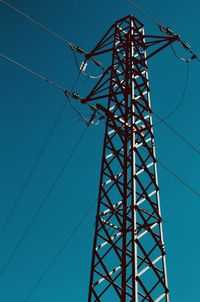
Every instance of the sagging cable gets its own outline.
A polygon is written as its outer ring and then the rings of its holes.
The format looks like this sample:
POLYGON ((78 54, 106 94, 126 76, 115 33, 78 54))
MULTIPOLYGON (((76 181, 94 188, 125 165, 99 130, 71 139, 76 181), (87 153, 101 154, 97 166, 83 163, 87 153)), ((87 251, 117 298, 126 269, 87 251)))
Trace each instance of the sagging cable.
POLYGON ((64 92, 68 100, 70 105, 76 113, 86 125, 91 125, 96 126, 98 125, 100 120, 105 118, 99 113, 97 108, 95 105, 87 104, 86 104, 93 113, 89 119, 84 116, 74 105, 70 98, 70 97, 75 100, 82 100, 81 96, 76 92, 70 92, 66 90, 64 92), (96 120, 95 120, 97 116, 98 116, 97 122, 96 120))

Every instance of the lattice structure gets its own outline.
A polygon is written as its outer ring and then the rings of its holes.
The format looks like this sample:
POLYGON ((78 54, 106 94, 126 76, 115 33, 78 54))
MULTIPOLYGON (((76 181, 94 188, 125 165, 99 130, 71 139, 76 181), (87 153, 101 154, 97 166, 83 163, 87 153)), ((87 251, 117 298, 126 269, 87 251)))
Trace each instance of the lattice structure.
POLYGON ((109 30, 88 57, 104 54, 108 52, 112 52, 112 62, 87 98, 82 101, 84 103, 101 100, 96 106, 105 114, 106 121, 98 203, 92 260, 88 302, 118 302, 169 301, 164 243, 163 238, 155 150, 150 99, 147 59, 177 39, 176 35, 172 37, 151 36, 145 35, 143 24, 131 15, 116 22, 109 30))

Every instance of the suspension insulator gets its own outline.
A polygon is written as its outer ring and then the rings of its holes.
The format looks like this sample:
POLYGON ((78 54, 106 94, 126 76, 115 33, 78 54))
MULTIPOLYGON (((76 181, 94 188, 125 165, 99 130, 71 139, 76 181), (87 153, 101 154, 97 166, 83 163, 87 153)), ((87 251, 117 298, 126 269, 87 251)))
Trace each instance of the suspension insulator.
POLYGON ((81 98, 79 94, 75 92, 74 93, 73 91, 72 96, 74 99, 79 99, 80 101, 81 98))
POLYGON ((166 29, 166 33, 169 35, 174 35, 174 33, 172 29, 168 27, 166 29))
POLYGON ((102 65, 102 63, 96 59, 94 58, 93 57, 93 62, 94 62, 96 66, 101 67, 102 65))
POLYGON ((182 44, 183 48, 187 50, 189 50, 191 47, 187 42, 183 41, 182 44))
POLYGON ((88 63, 84 61, 83 61, 80 66, 80 71, 83 72, 86 70, 88 63))
POLYGON ((82 48, 78 46, 76 46, 76 51, 79 53, 86 54, 86 51, 82 48))
POLYGON ((170 27, 166 27, 162 25, 159 26, 159 27, 162 32, 166 33, 166 34, 171 36, 175 36, 174 32, 173 31, 170 27))
POLYGON ((91 105, 91 103, 89 106, 90 110, 96 112, 97 111, 97 107, 95 105, 91 105))

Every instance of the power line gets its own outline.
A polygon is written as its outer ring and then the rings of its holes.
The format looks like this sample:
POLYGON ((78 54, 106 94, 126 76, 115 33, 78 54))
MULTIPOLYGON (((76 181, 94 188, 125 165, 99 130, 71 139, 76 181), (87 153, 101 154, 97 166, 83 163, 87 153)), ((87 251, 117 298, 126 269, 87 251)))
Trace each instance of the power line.
POLYGON ((21 64, 7 56, 0 52, 0 57, 3 58, 9 62, 17 66, 26 71, 27 71, 33 75, 43 80, 48 83, 54 87, 59 89, 60 90, 64 92, 66 91, 66 89, 60 85, 46 77, 43 76, 29 68, 21 64))
MULTIPOLYGON (((24 298, 23 302, 27 302, 32 295, 38 287, 42 281, 49 272, 61 254, 67 246, 72 239, 75 234, 78 230, 94 206, 96 202, 96 199, 91 205, 84 215, 82 217, 77 225, 70 234, 65 241, 61 247, 53 258, 48 265, 44 271, 32 287, 25 299, 24 298)), ((196 190, 187 182, 164 164, 161 161, 157 160, 157 163, 161 166, 173 176, 180 182, 188 189, 193 193, 199 197, 200 197, 200 193, 196 190)))
POLYGON ((167 122, 160 117, 157 113, 153 112, 152 113, 167 127, 178 137, 186 144, 194 151, 198 154, 200 154, 200 150, 196 147, 190 142, 181 134, 173 127, 167 122))
MULTIPOLYGON (((87 65, 87 62, 85 61, 84 60, 79 68, 79 65, 76 53, 73 48, 71 48, 73 52, 74 58, 76 65, 77 69, 81 72, 79 73, 83 74, 86 78, 91 79, 98 79, 103 76, 103 73, 102 73, 98 75, 90 75, 85 72, 84 71, 83 69, 84 65, 86 69, 87 65)), ((102 69, 104 70, 103 66, 102 69)))
MULTIPOLYGON (((80 96, 74 92, 72 92, 53 81, 46 77, 45 77, 22 64, 14 60, 0 52, 0 57, 8 61, 8 62, 13 64, 22 69, 41 79, 49 84, 65 93, 66 96, 71 96, 74 98, 76 98, 80 99, 80 96)), ((81 73, 80 69, 79 72, 79 73, 77 78, 75 82, 77 82, 81 73)), ((72 91, 74 88, 73 86, 72 91)), ((71 105, 71 102, 70 103, 71 105)), ((80 116, 80 113, 79 114, 80 116)))
POLYGON ((9 221, 21 198, 27 185, 29 182, 38 163, 49 141, 52 134, 55 129, 62 114, 65 108, 67 101, 67 99, 62 106, 51 128, 40 150, 35 159, 27 176, 11 208, 5 220, 0 229, 0 236, 1 236, 9 221))
MULTIPOLYGON (((95 110, 92 115, 91 115, 89 119, 84 116, 74 105, 69 96, 66 94, 67 99, 70 105, 74 111, 75 111, 82 121, 88 125, 90 124, 94 126, 98 126, 100 118, 101 119, 104 117, 100 115, 99 120, 98 119, 97 122, 94 121, 97 111, 95 110)), ((90 108, 88 104, 86 104, 89 108, 90 108)))
MULTIPOLYGON (((130 0, 126 0, 126 2, 140 12, 156 24, 159 28, 164 34, 166 33, 171 36, 175 36, 175 35, 172 30, 164 25, 156 19, 146 12, 137 6, 132 2, 130 0)), ((186 50, 191 54, 191 58, 189 60, 183 58, 178 55, 172 46, 171 45, 172 50, 177 58, 181 60, 182 61, 187 62, 191 60, 195 59, 200 62, 200 60, 197 56, 190 48, 190 47, 186 42, 182 41, 180 37, 179 36, 179 41, 186 50)))
POLYGON ((200 193, 195 189, 187 182, 181 177, 177 175, 174 171, 169 168, 164 164, 158 160, 157 159, 158 164, 164 168, 166 170, 172 175, 180 181, 185 186, 196 195, 199 197, 200 197, 200 193))
MULTIPOLYGON (((46 81, 60 89, 64 90, 65 92, 65 89, 64 88, 60 86, 61 87, 57 87, 58 85, 55 83, 44 77, 43 77, 36 73, 25 67, 20 64, 18 64, 18 66, 25 69, 30 72, 46 81)), ((192 191, 199 195, 199 193, 193 189, 192 188, 192 187, 185 182, 173 172, 171 170, 167 168, 169 172, 170 171, 171 171, 170 173, 172 172, 174 176, 175 176, 182 182, 186 185, 187 185, 188 188, 192 189, 192 191)), ((17 62, 14 61, 3 55, 3 57, 11 62, 16 64, 17 62)), ((4 1, 0 0, 0 2, 3 2, 4 4, 4 1)), ((162 166, 164 165, 159 162, 162 166)), ((163 119, 160 121, 163 122, 163 119)))
POLYGON ((29 292, 25 299, 24 298, 23 302, 27 302, 42 281, 51 269, 57 260, 64 250, 69 244, 71 241, 73 237, 77 232, 93 208, 96 203, 96 200, 95 200, 88 209, 85 213, 81 218, 79 222, 74 228, 71 233, 67 236, 67 238, 62 245, 58 251, 49 263, 44 271, 32 287, 29 292))
MULTIPOLYGON (((1 3, 5 5, 14 11, 18 14, 22 16, 28 20, 32 23, 36 25, 49 33, 61 41, 68 45, 73 52, 74 54, 75 52, 75 51, 80 54, 84 54, 85 55, 89 53, 81 47, 76 45, 73 43, 67 40, 57 33, 48 27, 42 24, 33 18, 23 12, 14 6, 3 0, 0 0, 0 4, 1 3)), ((92 62, 98 67, 99 67, 103 70, 105 69, 101 66, 102 64, 97 59, 93 58, 91 58, 92 62)), ((83 72, 82 74, 91 79, 99 78, 102 75, 96 76, 90 76, 83 72)))
POLYGON ((128 0, 126 0, 127 4, 128 2, 129 4, 130 5, 139 11, 148 18, 152 21, 157 25, 159 26, 162 25, 159 21, 147 13, 143 10, 137 6, 132 2, 128 0))
POLYGON ((181 106, 184 100, 188 85, 189 81, 189 62, 187 63, 186 78, 182 94, 180 100, 174 109, 168 114, 158 122, 154 124, 154 127, 163 122, 164 121, 165 121, 175 114, 181 106))
POLYGON ((18 14, 24 17, 28 20, 34 24, 38 26, 44 30, 48 32, 63 42, 68 44, 70 47, 72 43, 71 43, 67 40, 65 39, 54 31, 45 26, 37 21, 31 17, 24 13, 20 10, 15 7, 7 2, 2 0, 0 0, 1 4, 2 3, 13 10, 18 14))
MULTIPOLYGON (((81 99, 79 95, 76 93, 72 91, 72 92, 61 86, 55 82, 46 77, 43 76, 37 73, 31 69, 21 64, 7 56, 1 53, 0 52, 0 57, 5 59, 9 62, 23 69, 24 70, 29 72, 33 75, 43 80, 51 85, 53 85, 53 87, 57 88, 63 92, 65 93, 70 104, 79 116, 86 122, 88 122, 88 121, 73 105, 69 99, 69 96, 73 97, 71 98, 81 99)), ((78 79, 76 79, 72 89, 73 90, 80 76, 81 72, 80 70, 77 78, 78 79)), ((95 125, 94 123, 91 124, 95 125)))
POLYGON ((172 51, 176 58, 185 63, 189 63, 192 59, 193 58, 187 59, 186 59, 180 56, 172 45, 170 43, 170 47, 172 51))
MULTIPOLYGON (((66 106, 67 100, 66 100, 62 106, 47 136, 39 152, 36 157, 30 170, 15 200, 12 207, 11 208, 0 229, 0 236, 1 236, 9 221, 21 198, 24 192, 24 191, 28 184, 39 161, 47 145, 52 134, 55 129, 66 106)), ((17 63, 16 65, 38 76, 38 74, 29 69, 30 68, 25 67, 9 58, 7 56, 3 55, 4 59, 5 58, 12 63, 17 63)), ((73 91, 77 84, 80 77, 80 72, 79 72, 77 77, 75 80, 71 90, 73 91)), ((44 77, 39 75, 39 78, 44 78, 44 77)))
MULTIPOLYGON (((28 184, 39 161, 49 141, 51 136, 55 129, 66 106, 67 100, 63 103, 63 104, 60 110, 57 115, 55 120, 42 146, 35 159, 21 188, 9 212, 2 225, 0 229, 0 236, 1 236, 9 221, 21 198, 24 192, 24 191, 28 184)), ((77 84, 80 76, 80 72, 75 80, 71 90, 73 91, 77 84)))
POLYGON ((26 228, 19 240, 17 244, 11 253, 8 259, 4 265, 0 273, 0 277, 2 277, 10 263, 14 257, 17 251, 24 240, 27 234, 31 228, 38 216, 40 212, 47 202, 49 197, 51 193, 54 189, 64 172, 72 157, 75 152, 80 144, 86 133, 89 125, 84 129, 84 130, 80 137, 79 138, 71 152, 66 159, 63 166, 62 167, 57 175, 55 179, 41 203, 39 207, 37 209, 34 215, 29 223, 26 228))

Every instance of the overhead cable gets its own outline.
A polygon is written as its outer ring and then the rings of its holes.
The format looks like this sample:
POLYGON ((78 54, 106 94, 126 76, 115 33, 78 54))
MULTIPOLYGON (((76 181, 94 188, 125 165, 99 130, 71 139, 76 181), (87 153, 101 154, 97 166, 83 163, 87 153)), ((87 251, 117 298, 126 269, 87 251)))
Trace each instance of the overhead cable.
MULTIPOLYGON (((0 0, 0 4, 1 3, 5 5, 14 11, 18 14, 22 16, 28 20, 32 23, 36 25, 49 33, 55 37, 69 46, 71 50, 75 51, 80 54, 84 54, 85 55, 89 53, 83 48, 67 40, 57 33, 48 27, 42 24, 33 18, 23 12, 14 6, 3 0, 0 0)), ((91 58, 92 61, 96 66, 102 68, 100 69, 104 69, 102 66, 101 62, 94 58, 91 58)), ((91 79, 93 78, 97 78, 94 76, 90 76, 86 74, 82 73, 85 75, 89 78, 91 79)))
MULTIPOLYGON (((85 72, 85 70, 87 66, 87 61, 83 61, 79 67, 79 65, 76 53, 74 50, 74 49, 73 45, 71 48, 73 52, 75 63, 77 68, 81 74, 82 74, 89 79, 100 79, 98 78, 102 77, 103 73, 102 73, 98 75, 90 75, 85 72)), ((103 66, 102 69, 104 69, 103 66)))
POLYGON ((66 106, 67 100, 66 100, 62 106, 48 134, 42 146, 35 159, 21 188, 9 212, 2 225, 0 229, 0 237, 9 222, 11 217, 19 202, 29 182, 42 155, 49 141, 52 134, 55 129, 62 114, 66 106))
POLYGON ((70 99, 70 97, 66 94, 67 99, 70 105, 77 114, 81 119, 81 120, 87 124, 88 123, 88 119, 81 113, 79 111, 74 105, 70 99))
MULTIPOLYGON (((0 237, 9 222, 11 217, 17 206, 32 176, 34 171, 37 166, 40 159, 55 129, 66 106, 67 100, 65 100, 65 101, 61 107, 60 111, 59 111, 53 124, 48 134, 34 161, 19 192, 16 199, 15 200, 2 225, 0 228, 0 237)), ((73 91, 77 84, 78 80, 80 76, 80 72, 72 85, 72 89, 71 90, 73 91)))
POLYGON ((68 44, 70 47, 71 43, 70 41, 69 43, 69 41, 65 39, 54 31, 45 26, 34 19, 23 12, 7 2, 3 0, 0 0, 1 4, 2 3, 13 10, 18 14, 21 15, 27 19, 34 24, 45 30, 63 42, 68 44))
MULTIPOLYGON (((98 123, 98 122, 96 123, 92 120, 90 119, 88 120, 77 110, 68 97, 70 96, 75 99, 81 99, 80 95, 77 93, 69 90, 65 88, 53 81, 48 78, 43 76, 29 68, 28 68, 25 66, 10 58, 2 53, 0 53, 0 57, 5 59, 9 62, 19 67, 37 77, 43 80, 54 87, 62 91, 67 97, 70 104, 73 108, 73 109, 81 118, 83 120, 88 124, 88 123, 94 125, 95 127, 98 123)), ((80 73, 80 70, 79 73, 78 77, 79 77, 80 73)), ((78 80, 78 78, 76 79, 78 80)))
POLYGON ((74 228, 70 234, 69 234, 64 242, 55 255, 51 260, 44 271, 31 288, 28 294, 24 300, 23 301, 23 302, 27 302, 31 297, 42 281, 44 279, 51 269, 60 256, 64 251, 71 241, 72 239, 80 228, 80 227, 86 219, 89 214, 95 205, 96 204, 96 200, 95 200, 88 209, 85 213, 81 218, 77 225, 74 228))
MULTIPOLYGON (((174 36, 175 35, 172 30, 164 25, 156 19, 137 6, 131 1, 130 0, 126 0, 126 2, 140 12, 156 24, 162 32, 170 36, 174 36)), ((200 59, 197 56, 190 48, 189 44, 185 42, 184 42, 180 37, 178 41, 182 44, 183 48, 184 48, 190 53, 191 57, 190 59, 185 59, 178 55, 174 49, 173 46, 171 47, 174 53, 177 57, 178 58, 185 62, 187 62, 194 59, 198 60, 200 63, 200 59)))
POLYGON ((161 166, 172 175, 178 180, 186 187, 196 195, 199 197, 200 197, 200 192, 199 192, 192 186, 181 177, 174 172, 174 171, 169 168, 164 164, 158 160, 157 161, 160 166, 161 166))
MULTIPOLYGON (((49 263, 44 271, 34 284, 26 297, 23 301, 23 302, 27 302, 31 297, 32 295, 36 290, 42 281, 46 276, 49 272, 59 257, 64 250, 72 239, 75 234, 78 230, 94 206, 96 202, 96 199, 91 205, 84 215, 82 217, 79 222, 64 242, 63 244, 56 254, 49 263)), ((157 160, 157 163, 161 166, 169 173, 173 176, 180 182, 188 189, 193 193, 199 197, 200 197, 200 193, 181 177, 178 175, 166 165, 161 162, 162 161, 157 160)))
POLYGON ((157 25, 159 26, 162 25, 159 21, 147 13, 143 10, 137 6, 132 2, 128 0, 125 1, 128 3, 143 14, 144 15, 151 20, 157 25))
POLYGON ((158 114, 153 111, 152 113, 167 127, 178 137, 194 151, 198 154, 200 154, 200 150, 196 147, 181 134, 173 127, 167 122, 161 118, 158 114))
POLYGON ((0 272, 0 277, 2 277, 6 271, 9 265, 12 260, 26 237, 32 226, 36 220, 42 209, 43 209, 47 202, 50 195, 56 186, 64 172, 76 150, 77 150, 87 131, 89 125, 86 127, 76 143, 71 152, 67 157, 62 167, 56 177, 54 181, 47 192, 44 198, 37 209, 31 220, 28 224, 21 236, 19 240, 5 263, 2 268, 0 272))
POLYGON ((57 88, 64 92, 66 91, 66 88, 65 88, 53 81, 48 78, 43 76, 29 68, 21 64, 7 56, 0 52, 0 57, 17 66, 24 70, 25 70, 35 76, 43 80, 56 88, 57 88))
POLYGON ((174 109, 168 114, 164 117, 158 122, 154 124, 154 127, 173 116, 178 110, 181 106, 184 100, 188 85, 189 81, 189 62, 187 63, 186 78, 182 94, 180 99, 178 103, 174 109))

